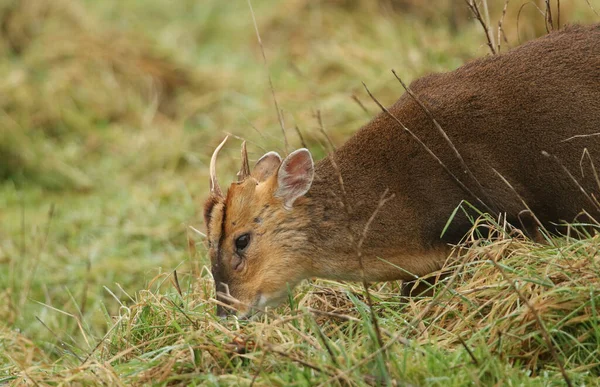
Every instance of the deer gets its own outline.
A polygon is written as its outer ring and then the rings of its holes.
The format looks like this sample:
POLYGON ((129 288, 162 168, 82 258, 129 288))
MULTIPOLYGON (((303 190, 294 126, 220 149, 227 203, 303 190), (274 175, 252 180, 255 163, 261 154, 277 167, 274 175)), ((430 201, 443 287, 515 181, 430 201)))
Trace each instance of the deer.
POLYGON ((216 147, 210 161, 210 194, 204 205, 204 219, 207 230, 208 249, 218 302, 216 314, 245 316, 280 303, 297 284, 308 278, 374 282, 400 280, 409 282, 442 269, 452 247, 474 226, 471 219, 456 208, 466 202, 486 213, 504 216, 505 220, 533 238, 543 230, 560 236, 566 224, 582 217, 594 222, 600 213, 600 182, 595 165, 600 159, 600 24, 585 26, 570 26, 497 55, 475 59, 452 71, 428 75, 414 81, 392 106, 385 108, 341 146, 316 163, 307 148, 297 149, 284 158, 272 151, 258 159, 251 171, 245 141, 242 145, 242 162, 237 181, 232 182, 225 194, 218 184, 215 162, 228 137, 216 147), (360 238, 360 255, 355 248, 360 238))

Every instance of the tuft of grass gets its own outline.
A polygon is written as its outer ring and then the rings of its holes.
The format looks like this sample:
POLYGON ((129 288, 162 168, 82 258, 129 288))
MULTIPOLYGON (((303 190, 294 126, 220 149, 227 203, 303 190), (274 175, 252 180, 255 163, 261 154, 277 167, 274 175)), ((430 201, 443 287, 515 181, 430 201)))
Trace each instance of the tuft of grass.
MULTIPOLYGON (((110 318, 108 334, 87 348, 66 350, 59 373, 47 374, 52 362, 47 358, 40 358, 38 366, 11 375, 15 381, 49 383, 59 377, 76 382, 170 385, 201 384, 282 384, 287 383, 368 385, 386 383, 405 385, 523 384, 530 385, 562 384, 563 378, 543 336, 543 330, 550 335, 552 345, 572 382, 577 385, 594 384, 600 375, 600 329, 598 315, 600 275, 599 236, 577 241, 558 239, 555 246, 536 244, 518 235, 509 235, 505 230, 493 229, 495 233, 487 239, 467 242, 457 248, 457 254, 444 269, 450 275, 436 286, 433 298, 405 300, 398 296, 399 284, 391 283, 371 286, 384 341, 384 351, 378 347, 360 285, 320 281, 302 288, 293 298, 294 309, 286 305, 250 321, 222 320, 215 317, 211 279, 205 267, 199 279, 185 276, 178 287, 173 284, 173 273, 165 273, 153 279, 149 288, 120 300, 119 314, 110 318), (534 312, 543 324, 536 323, 534 312)), ((16 337, 13 342, 26 348, 33 345, 16 337)))

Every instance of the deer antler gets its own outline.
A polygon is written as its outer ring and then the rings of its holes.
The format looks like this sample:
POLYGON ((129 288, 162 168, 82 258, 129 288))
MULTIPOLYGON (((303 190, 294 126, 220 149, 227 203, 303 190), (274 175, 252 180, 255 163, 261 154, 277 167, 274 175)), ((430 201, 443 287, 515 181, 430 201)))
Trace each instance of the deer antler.
POLYGON ((227 135, 224 140, 219 144, 213 153, 210 163, 210 190, 211 194, 221 197, 224 196, 219 186, 216 175, 216 161, 218 154, 228 139, 227 135))
POLYGON ((240 170, 237 175, 238 177, 238 181, 241 182, 245 180, 246 178, 250 176, 250 171, 246 146, 246 141, 243 141, 241 149, 242 165, 240 170))

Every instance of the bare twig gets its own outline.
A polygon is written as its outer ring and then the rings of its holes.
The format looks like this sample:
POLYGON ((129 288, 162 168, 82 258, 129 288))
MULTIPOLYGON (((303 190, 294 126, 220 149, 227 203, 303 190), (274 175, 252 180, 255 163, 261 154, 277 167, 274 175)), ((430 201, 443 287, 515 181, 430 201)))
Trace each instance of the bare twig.
POLYGON ((551 7, 550 0, 545 0, 545 9, 544 13, 545 19, 545 24, 546 32, 548 33, 553 30, 554 30, 553 20, 551 7))
POLYGON ((486 36, 487 44, 491 51, 493 55, 497 54, 495 46, 493 42, 493 38, 486 22, 483 18, 483 16, 480 11, 476 0, 465 0, 469 8, 482 27, 486 36))
POLYGON ((494 46, 496 46, 495 42, 494 41, 494 36, 492 35, 490 17, 489 12, 488 1, 486 0, 481 0, 481 4, 483 5, 483 11, 485 18, 486 25, 489 26, 490 30, 489 32, 491 41, 494 46))
POLYGON ((575 139, 579 138, 583 138, 595 136, 600 136, 600 132, 596 133, 586 134, 576 135, 575 135, 563 140, 560 141, 562 142, 566 142, 575 139))
POLYGON ((272 79, 270 73, 268 69, 268 65, 261 37, 258 28, 255 16, 251 2, 251 0, 247 0, 248 5, 250 10, 256 34, 257 38, 261 51, 265 67, 267 71, 267 75, 274 104, 277 115, 284 139, 284 145, 286 154, 288 153, 289 147, 287 136, 285 129, 281 112, 277 101, 273 84, 272 79))
POLYGON ((476 200, 489 211, 493 213, 486 203, 484 202, 467 187, 456 175, 452 173, 449 169, 429 147, 413 132, 408 128, 396 117, 374 97, 364 82, 363 83, 364 87, 371 98, 379 107, 386 114, 392 119, 405 131, 410 135, 423 147, 425 151, 431 155, 435 160, 448 174, 460 187, 463 191, 476 200))
MULTIPOLYGON (((487 196, 483 187, 467 165, 459 151, 430 111, 406 84, 402 80, 392 68, 392 72, 405 90, 417 103, 425 113, 448 144, 455 154, 460 163, 464 173, 467 174, 476 185, 479 191, 483 196, 484 199, 492 205, 490 198, 487 196)), ((491 210, 492 209, 486 205, 487 210, 491 210)), ((497 211, 492 211, 493 215, 497 211)))
POLYGON ((267 152, 267 150, 263 147, 261 146, 257 143, 249 140, 244 137, 243 137, 227 131, 222 131, 222 133, 230 137, 232 137, 236 139, 241 141, 245 141, 250 144, 257 148, 261 149, 261 151, 267 152))
POLYGON ((503 38, 504 42, 508 44, 507 38, 503 28, 503 24, 506 13, 509 0, 505 0, 504 6, 503 9, 502 14, 498 23, 498 37, 497 48, 497 52, 500 53, 501 49, 501 42, 503 38))
POLYGON ((341 206, 343 207, 349 220, 350 213, 352 212, 352 207, 347 200, 347 196, 344 182, 343 177, 339 168, 335 160, 335 154, 331 154, 329 157, 331 163, 338 176, 338 180, 340 188, 342 194, 342 198, 340 202, 341 206))
POLYGON ((372 298, 370 293, 368 284, 365 277, 365 273, 362 255, 362 246, 367 236, 370 226, 379 212, 386 203, 394 198, 396 194, 391 194, 388 196, 389 189, 386 188, 379 201, 377 206, 364 226, 361 238, 357 244, 356 247, 364 290, 371 316, 372 321, 380 348, 383 347, 383 343, 377 317, 374 312, 373 307, 372 298))

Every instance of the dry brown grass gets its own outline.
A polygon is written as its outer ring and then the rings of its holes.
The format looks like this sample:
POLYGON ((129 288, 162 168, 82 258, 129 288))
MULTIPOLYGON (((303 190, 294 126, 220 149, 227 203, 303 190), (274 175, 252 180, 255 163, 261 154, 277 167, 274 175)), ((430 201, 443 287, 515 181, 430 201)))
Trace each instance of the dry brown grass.
MULTIPOLYGON (((16 380, 49 383, 58 377, 77 383, 119 383, 137 385, 156 383, 181 385, 202 375, 215 382, 248 384, 258 374, 260 383, 277 384, 284 382, 277 375, 297 366, 310 371, 316 382, 362 384, 378 378, 376 371, 367 371, 377 364, 378 351, 372 347, 374 339, 360 285, 320 281, 304 287, 293 299, 293 306, 269 311, 253 321, 219 320, 213 314, 212 281, 205 275, 186 293, 165 288, 171 273, 156 278, 150 290, 140 292, 124 303, 107 336, 92 350, 79 351, 64 362, 58 375, 46 373, 51 364, 30 341, 15 333, 8 333, 10 353, 19 353, 24 368, 15 371, 16 380), (363 381, 355 379, 362 374, 363 381)), ((394 380, 420 384, 423 380, 419 372, 398 374, 396 361, 413 361, 434 351, 450 358, 452 353, 467 353, 474 363, 470 367, 482 367, 482 362, 504 361, 534 376, 558 369, 541 331, 550 334, 552 344, 569 374, 596 375, 600 374, 600 353, 597 346, 600 335, 597 307, 600 284, 600 235, 582 241, 555 240, 556 246, 534 244, 518 233, 497 229, 492 226, 493 234, 489 239, 470 239, 457 249, 458 254, 445 269, 450 275, 436 286, 434 298, 404 300, 398 296, 399 283, 373 285, 370 289, 375 300, 388 360, 393 365, 390 377, 394 380), (544 324, 537 324, 536 314, 544 324)), ((498 381, 497 376, 484 373, 478 376, 498 381)))
POLYGON ((0 168, 0 178, 24 176, 50 188, 74 188, 87 191, 93 184, 92 179, 79 169, 77 161, 83 154, 63 154, 59 148, 70 141, 83 141, 86 145, 84 152, 95 154, 106 144, 99 127, 116 126, 135 131, 158 125, 169 128, 178 125, 189 113, 189 105, 184 101, 192 95, 201 95, 204 90, 217 87, 219 80, 191 67, 175 57, 175 51, 162 49, 143 36, 105 26, 86 12, 78 2, 70 0, 25 0, 8 2, 0 11, 0 53, 11 58, 0 63, 6 75, 0 83, 0 125, 3 129, 0 145, 0 157, 5 161, 0 168))

